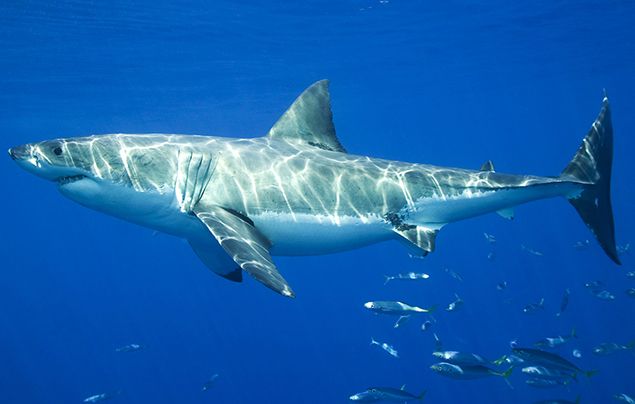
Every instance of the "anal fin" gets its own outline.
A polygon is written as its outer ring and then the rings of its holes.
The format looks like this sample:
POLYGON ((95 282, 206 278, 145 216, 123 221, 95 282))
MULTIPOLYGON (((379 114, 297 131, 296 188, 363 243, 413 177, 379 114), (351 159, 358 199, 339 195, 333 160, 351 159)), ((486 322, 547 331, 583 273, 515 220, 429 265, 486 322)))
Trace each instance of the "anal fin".
POLYGON ((515 215, 514 210, 513 208, 505 208, 507 209, 503 209, 496 211, 497 214, 505 219, 509 220, 513 220, 515 215))

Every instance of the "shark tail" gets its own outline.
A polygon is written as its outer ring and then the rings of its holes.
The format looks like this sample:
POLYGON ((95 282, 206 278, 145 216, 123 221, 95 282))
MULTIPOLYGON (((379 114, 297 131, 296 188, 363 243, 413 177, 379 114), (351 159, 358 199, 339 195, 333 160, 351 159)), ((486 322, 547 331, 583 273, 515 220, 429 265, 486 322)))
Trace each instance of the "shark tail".
POLYGON ((576 182, 582 184, 582 189, 579 193, 568 195, 567 198, 590 229, 609 258, 617 264, 621 264, 617 253, 614 232, 614 223, 610 192, 613 151, 613 132, 609 102, 605 94, 601 110, 599 114, 575 155, 560 175, 560 179, 576 182))

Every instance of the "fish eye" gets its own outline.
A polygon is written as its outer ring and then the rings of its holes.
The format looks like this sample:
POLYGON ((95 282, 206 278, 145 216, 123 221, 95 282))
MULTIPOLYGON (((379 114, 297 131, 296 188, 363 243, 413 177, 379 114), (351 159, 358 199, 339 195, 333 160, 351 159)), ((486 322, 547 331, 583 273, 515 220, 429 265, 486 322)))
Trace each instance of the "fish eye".
POLYGON ((58 156, 62 154, 62 148, 58 146, 54 148, 53 149, 53 153, 58 156))

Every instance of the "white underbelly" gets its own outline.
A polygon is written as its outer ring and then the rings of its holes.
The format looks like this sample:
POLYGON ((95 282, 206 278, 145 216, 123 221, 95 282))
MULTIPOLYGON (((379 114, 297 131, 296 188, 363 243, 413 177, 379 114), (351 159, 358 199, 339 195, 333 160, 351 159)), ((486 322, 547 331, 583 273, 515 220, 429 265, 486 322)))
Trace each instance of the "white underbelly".
POLYGON ((255 216, 250 216, 256 226, 272 243, 271 255, 318 255, 353 249, 392 238, 394 235, 389 224, 377 217, 362 218, 350 216, 319 216, 308 214, 287 214, 266 212, 255 216))
POLYGON ((513 207, 534 200, 564 195, 575 190, 575 185, 567 183, 528 187, 520 187, 509 189, 502 189, 494 191, 476 192, 467 190, 460 196, 442 198, 444 197, 424 198, 415 202, 416 209, 411 215, 411 221, 417 224, 445 224, 513 207))

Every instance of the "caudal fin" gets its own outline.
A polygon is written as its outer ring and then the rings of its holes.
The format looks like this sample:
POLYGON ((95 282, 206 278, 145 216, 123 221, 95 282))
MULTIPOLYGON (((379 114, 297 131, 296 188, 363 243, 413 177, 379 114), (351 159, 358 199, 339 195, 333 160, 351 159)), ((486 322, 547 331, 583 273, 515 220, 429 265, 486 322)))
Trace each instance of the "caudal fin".
POLYGON ((616 249, 614 230, 614 223, 610 193, 613 150, 613 132, 609 102, 606 95, 603 100, 602 109, 572 160, 563 171, 560 178, 581 183, 583 186, 582 191, 578 194, 568 197, 569 202, 573 205, 582 219, 592 232, 607 255, 617 264, 621 264, 616 249))

